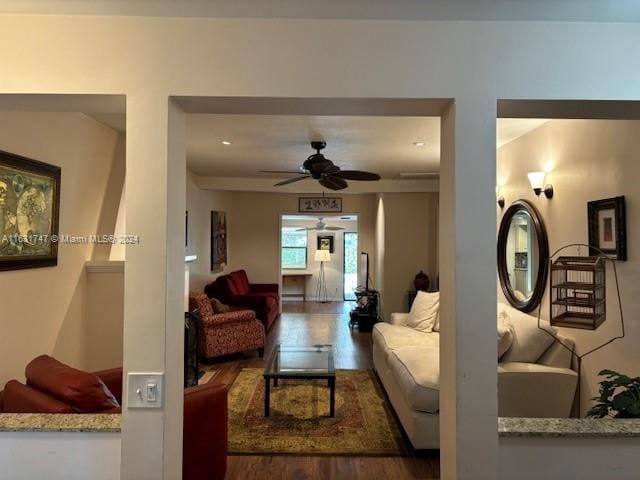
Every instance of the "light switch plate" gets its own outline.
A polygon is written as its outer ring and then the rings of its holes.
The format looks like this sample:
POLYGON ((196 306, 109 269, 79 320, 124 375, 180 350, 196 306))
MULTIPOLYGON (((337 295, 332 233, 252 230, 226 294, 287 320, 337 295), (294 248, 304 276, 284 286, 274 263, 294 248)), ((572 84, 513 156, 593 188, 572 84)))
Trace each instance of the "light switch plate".
POLYGON ((161 372, 130 372, 127 376, 127 408, 161 408, 163 403, 163 386, 164 374, 161 372))

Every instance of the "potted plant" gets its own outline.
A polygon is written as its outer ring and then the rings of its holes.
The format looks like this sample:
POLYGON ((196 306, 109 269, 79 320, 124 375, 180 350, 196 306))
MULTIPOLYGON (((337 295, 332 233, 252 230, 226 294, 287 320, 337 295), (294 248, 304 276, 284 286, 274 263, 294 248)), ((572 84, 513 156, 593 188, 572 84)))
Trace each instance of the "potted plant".
POLYGON ((640 418, 640 377, 636 377, 632 378, 614 371, 605 369, 598 374, 606 378, 600 382, 599 396, 592 399, 598 401, 587 413, 588 417, 602 418, 608 416, 618 418, 640 418))

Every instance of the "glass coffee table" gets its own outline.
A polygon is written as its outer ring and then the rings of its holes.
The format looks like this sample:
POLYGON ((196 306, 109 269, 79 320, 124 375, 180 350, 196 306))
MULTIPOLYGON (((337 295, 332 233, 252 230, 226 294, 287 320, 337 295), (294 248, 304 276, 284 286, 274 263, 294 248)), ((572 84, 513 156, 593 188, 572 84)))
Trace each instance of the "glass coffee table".
POLYGON ((274 389, 279 379, 288 379, 311 380, 322 379, 327 380, 330 391, 330 417, 335 417, 335 374, 333 354, 333 347, 329 345, 293 346, 277 345, 267 362, 264 373, 265 393, 264 399, 265 417, 270 417, 270 393, 272 380, 274 389))

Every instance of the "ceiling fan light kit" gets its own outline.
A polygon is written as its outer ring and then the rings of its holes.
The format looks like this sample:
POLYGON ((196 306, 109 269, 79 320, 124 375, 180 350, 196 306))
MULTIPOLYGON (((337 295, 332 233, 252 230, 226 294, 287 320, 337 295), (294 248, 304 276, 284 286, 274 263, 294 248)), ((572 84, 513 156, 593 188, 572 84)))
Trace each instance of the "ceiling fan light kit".
POLYGON ((377 173, 355 170, 341 170, 341 168, 325 157, 321 152, 326 146, 326 143, 322 141, 312 141, 311 146, 316 152, 308 157, 303 164, 301 171, 262 171, 262 173, 285 173, 296 174, 297 176, 278 182, 273 186, 282 186, 286 185, 310 178, 317 181, 325 188, 336 191, 344 189, 348 187, 347 180, 352 181, 378 181, 381 177, 377 173))
POLYGON ((323 217, 319 217, 315 227, 305 227, 296 229, 296 231, 334 231, 345 230, 345 228, 343 227, 331 226, 327 226, 323 221, 323 217))

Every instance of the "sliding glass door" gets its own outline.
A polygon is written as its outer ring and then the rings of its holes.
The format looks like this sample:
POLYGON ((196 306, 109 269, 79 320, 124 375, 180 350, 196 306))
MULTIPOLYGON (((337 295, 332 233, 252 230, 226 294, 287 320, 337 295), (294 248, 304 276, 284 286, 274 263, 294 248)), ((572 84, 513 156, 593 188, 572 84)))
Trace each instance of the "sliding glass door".
POLYGON ((358 273, 357 269, 358 265, 358 234, 355 232, 346 232, 343 234, 344 244, 344 268, 343 279, 344 301, 353 301, 356 299, 354 292, 358 283, 358 273))

